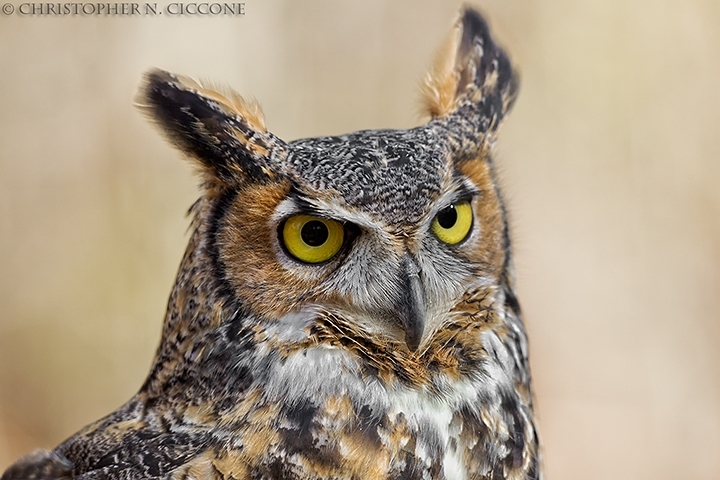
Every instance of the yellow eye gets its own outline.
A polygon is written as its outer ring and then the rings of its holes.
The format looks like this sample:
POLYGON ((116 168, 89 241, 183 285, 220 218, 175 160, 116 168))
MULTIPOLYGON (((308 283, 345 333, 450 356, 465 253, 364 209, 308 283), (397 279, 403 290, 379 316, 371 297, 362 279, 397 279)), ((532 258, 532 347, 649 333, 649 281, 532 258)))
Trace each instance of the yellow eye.
POLYGON ((433 221, 431 228, 434 233, 442 242, 452 245, 459 243, 466 238, 472 226, 473 220, 473 215, 471 206, 468 201, 462 201, 445 208, 439 212, 433 221))
POLYGON ((282 229, 282 240, 289 253, 300 261, 308 263, 319 263, 329 260, 339 251, 343 244, 344 236, 344 228, 340 222, 308 215, 297 215, 287 219, 282 229))

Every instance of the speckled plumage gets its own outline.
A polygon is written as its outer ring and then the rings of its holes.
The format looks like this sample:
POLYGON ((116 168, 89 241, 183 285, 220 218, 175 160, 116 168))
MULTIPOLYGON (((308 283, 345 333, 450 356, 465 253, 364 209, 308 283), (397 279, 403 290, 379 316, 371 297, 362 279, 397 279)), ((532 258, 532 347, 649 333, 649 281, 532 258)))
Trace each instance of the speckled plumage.
POLYGON ((50 452, 38 451, 6 470, 1 480, 34 479, 119 480, 160 479, 235 480, 250 479, 540 479, 538 444, 533 417, 527 341, 515 295, 507 220, 490 156, 498 127, 515 98, 518 83, 506 55, 492 40, 484 20, 474 10, 464 10, 449 43, 452 53, 440 59, 425 86, 431 121, 411 130, 372 130, 336 137, 311 138, 286 143, 266 130, 260 109, 233 93, 217 93, 189 79, 161 71, 149 72, 139 101, 170 139, 198 163, 205 192, 193 207, 193 233, 169 301, 162 339, 152 370, 138 394, 117 411, 88 426, 50 452), (302 263, 288 254, 280 238, 283 221, 298 213, 337 220, 346 229, 342 247, 330 260, 315 264, 302 263), (470 202, 474 220, 465 240, 453 245, 441 243, 429 228, 442 209, 460 201, 470 202))

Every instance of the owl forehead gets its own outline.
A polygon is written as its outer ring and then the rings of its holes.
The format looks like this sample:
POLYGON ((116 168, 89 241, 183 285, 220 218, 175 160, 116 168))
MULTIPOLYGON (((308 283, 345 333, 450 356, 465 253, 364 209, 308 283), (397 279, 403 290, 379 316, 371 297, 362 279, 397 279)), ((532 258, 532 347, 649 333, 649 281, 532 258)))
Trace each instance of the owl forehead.
POLYGON ((421 127, 407 130, 375 130, 361 131, 341 136, 302 139, 291 143, 288 160, 299 185, 312 192, 339 196, 341 201, 348 205, 379 216, 390 224, 406 223, 419 219, 426 213, 447 186, 450 166, 448 150, 443 138, 433 134, 431 129, 421 127))

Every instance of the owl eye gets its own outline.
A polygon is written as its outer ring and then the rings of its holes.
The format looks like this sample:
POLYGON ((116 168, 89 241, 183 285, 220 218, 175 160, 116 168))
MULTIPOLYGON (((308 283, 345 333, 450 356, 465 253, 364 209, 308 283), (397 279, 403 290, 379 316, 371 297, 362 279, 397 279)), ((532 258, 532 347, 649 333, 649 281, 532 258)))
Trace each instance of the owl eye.
POLYGON ((442 242, 452 245, 459 243, 466 238, 472 226, 473 220, 472 208, 469 201, 462 201, 451 205, 443 209, 438 213, 433 221, 431 228, 433 232, 442 242))
POLYGON ((294 257, 302 262, 315 264, 329 260, 340 250, 344 241, 344 229, 341 222, 308 215, 297 215, 287 219, 283 225, 281 239, 288 252, 294 257))

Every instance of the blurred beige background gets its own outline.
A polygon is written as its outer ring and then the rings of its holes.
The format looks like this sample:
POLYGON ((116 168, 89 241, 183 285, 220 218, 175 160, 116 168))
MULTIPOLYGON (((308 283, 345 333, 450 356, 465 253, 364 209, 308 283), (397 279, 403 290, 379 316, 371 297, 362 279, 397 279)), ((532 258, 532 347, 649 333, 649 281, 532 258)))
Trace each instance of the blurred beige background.
MULTIPOLYGON (((38 446, 49 447, 123 403, 141 385, 158 342, 165 303, 187 239, 185 212, 199 193, 191 169, 131 104, 141 73, 153 66, 224 82, 261 100, 270 129, 286 139, 380 127, 409 127, 419 123, 418 83, 459 9, 461 1, 415 0, 247 0, 244 18, 90 17, 77 18, 0 16, 0 471, 19 455, 38 446)), ((530 333, 539 418, 549 479, 719 479, 720 471, 720 3, 715 0, 489 0, 478 2, 522 73, 521 95, 501 135, 498 160, 512 212, 520 295, 530 333)))

